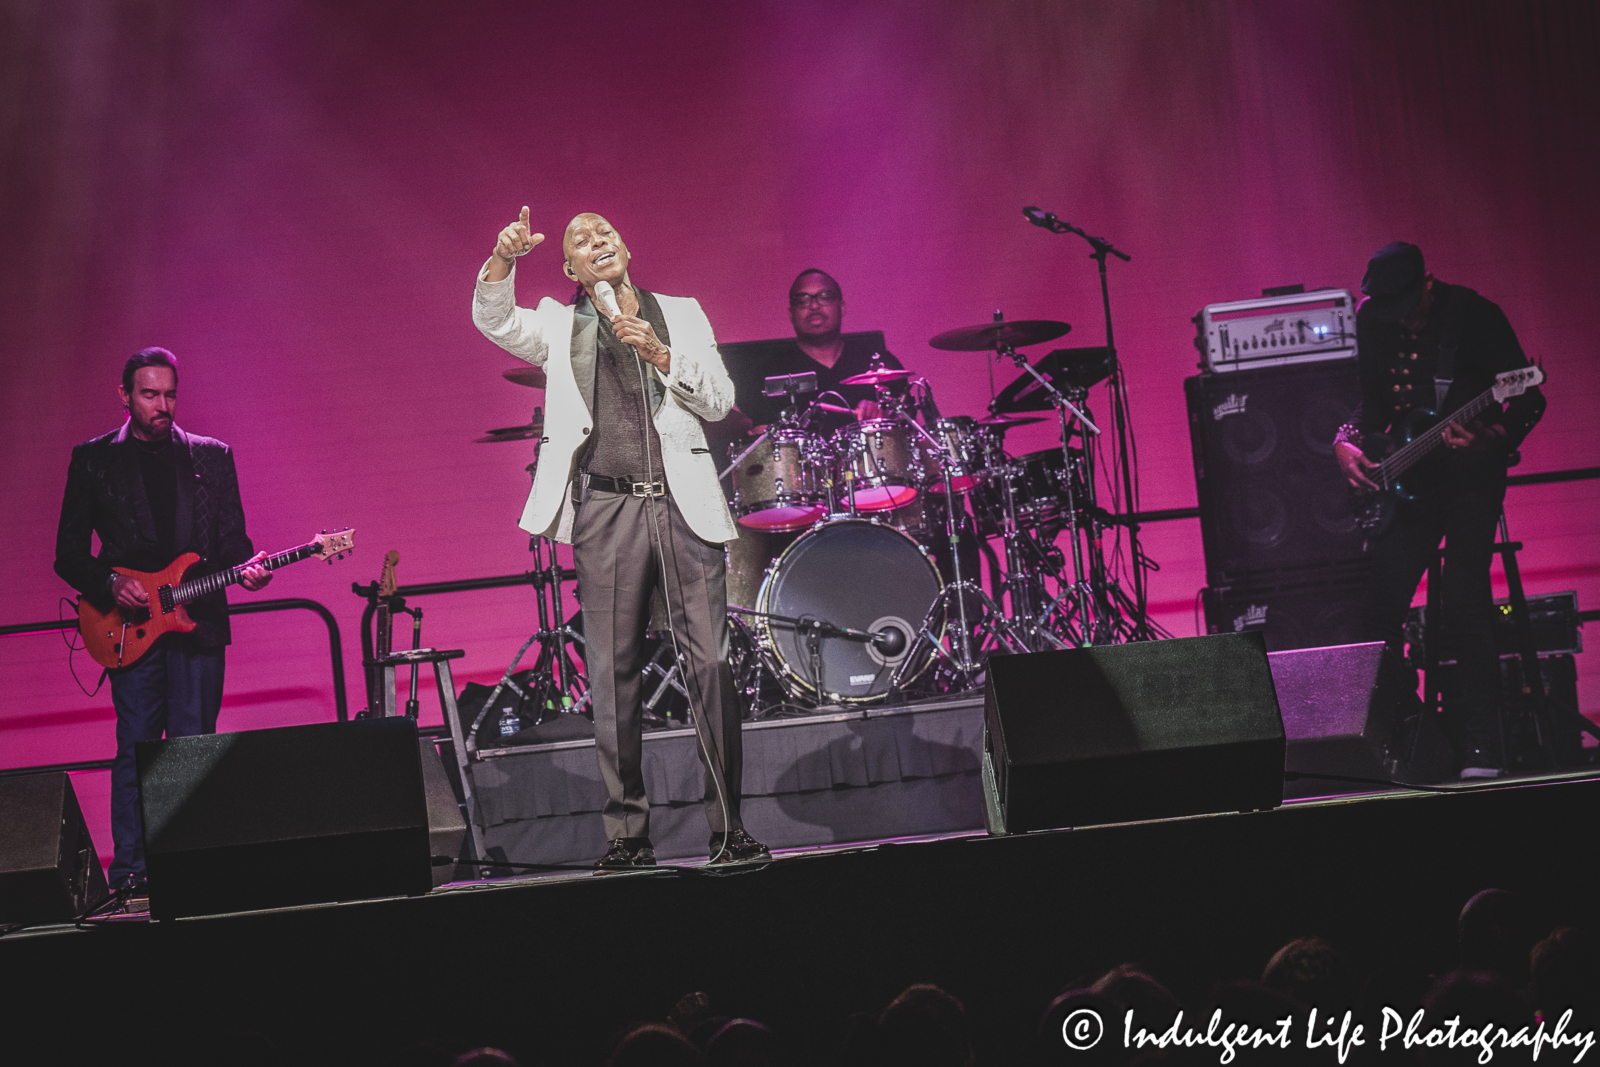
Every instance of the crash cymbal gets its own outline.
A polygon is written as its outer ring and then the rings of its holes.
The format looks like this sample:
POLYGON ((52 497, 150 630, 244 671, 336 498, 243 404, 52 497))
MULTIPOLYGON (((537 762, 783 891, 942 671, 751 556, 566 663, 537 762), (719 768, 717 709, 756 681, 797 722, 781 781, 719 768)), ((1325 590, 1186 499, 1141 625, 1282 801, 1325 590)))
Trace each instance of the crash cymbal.
MULTIPOLYGON (((1099 346, 1083 348, 1058 349, 1046 354, 1032 368, 1063 392, 1076 388, 1087 389, 1110 377, 1116 367, 1109 348, 1099 346)), ((1051 410, 1053 398, 1032 375, 1025 371, 1000 391, 991 406, 998 412, 1007 413, 1051 410)))
POLYGON ((904 369, 893 369, 881 367, 840 380, 842 385, 878 385, 893 381, 902 380, 910 377, 912 372, 904 369))
POLYGON ((505 369, 502 373, 503 378, 515 384, 540 389, 546 388, 546 375, 542 368, 529 365, 505 369))
POLYGON ((995 414, 976 420, 975 425, 998 428, 1003 431, 1010 428, 1047 421, 1041 416, 1024 416, 1000 414, 995 414))
POLYGON ((1003 345, 1014 347, 1023 347, 1055 339, 1068 333, 1072 327, 1068 323, 1052 320, 1019 320, 984 324, 977 326, 948 330, 932 338, 929 343, 934 348, 949 351, 992 351, 1003 345))
POLYGON ((474 439, 474 443, 492 443, 536 439, 542 436, 544 431, 544 423, 540 419, 528 424, 520 426, 491 429, 486 436, 474 439))

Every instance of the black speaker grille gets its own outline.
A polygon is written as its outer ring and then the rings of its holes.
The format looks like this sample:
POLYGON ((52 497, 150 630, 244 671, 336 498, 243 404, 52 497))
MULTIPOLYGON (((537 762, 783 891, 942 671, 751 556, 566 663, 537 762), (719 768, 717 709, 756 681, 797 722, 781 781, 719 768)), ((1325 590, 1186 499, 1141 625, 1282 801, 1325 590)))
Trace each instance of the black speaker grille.
POLYGON ((1346 489, 1332 453, 1332 437, 1359 404, 1359 383, 1354 359, 1193 377, 1185 382, 1208 581, 1213 585, 1360 558, 1363 540, 1348 509, 1346 489))

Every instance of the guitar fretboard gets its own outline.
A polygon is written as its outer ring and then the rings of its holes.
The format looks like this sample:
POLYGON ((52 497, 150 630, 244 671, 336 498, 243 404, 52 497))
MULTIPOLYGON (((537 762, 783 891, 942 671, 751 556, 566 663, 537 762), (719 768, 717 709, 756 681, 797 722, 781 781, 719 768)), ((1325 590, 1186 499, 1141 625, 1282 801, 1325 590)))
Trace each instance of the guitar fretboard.
POLYGON ((270 571, 305 559, 318 552, 319 542, 314 541, 266 558, 255 564, 244 564, 183 582, 172 588, 172 603, 184 604, 218 591, 238 582, 244 569, 250 566, 260 565, 270 571))
POLYGON ((1422 434, 1418 436, 1383 461, 1373 480, 1386 489, 1391 488, 1397 479, 1434 449, 1442 443, 1442 433, 1445 425, 1459 425, 1473 418, 1487 408, 1494 399, 1494 391, 1492 387, 1476 397, 1422 434))

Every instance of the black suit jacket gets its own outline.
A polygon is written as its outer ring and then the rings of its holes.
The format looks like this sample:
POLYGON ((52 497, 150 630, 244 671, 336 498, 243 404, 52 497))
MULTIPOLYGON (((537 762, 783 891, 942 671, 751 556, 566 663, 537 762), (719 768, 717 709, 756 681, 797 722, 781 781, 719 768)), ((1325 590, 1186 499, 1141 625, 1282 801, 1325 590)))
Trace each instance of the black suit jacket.
MULTIPOLYGON (((55 572, 86 597, 108 608, 111 602, 109 586, 115 565, 148 572, 162 570, 173 561, 158 558, 157 534, 128 423, 119 429, 83 443, 73 448, 58 528, 55 572), (100 536, 101 550, 98 557, 92 553, 91 533, 100 536)), ((235 566, 255 554, 246 530, 234 460, 229 445, 208 437, 189 435, 174 425, 177 478, 176 548, 179 555, 193 551, 211 568, 235 566)), ((189 613, 198 626, 188 640, 205 647, 222 646, 231 640, 224 591, 190 604, 189 613)))

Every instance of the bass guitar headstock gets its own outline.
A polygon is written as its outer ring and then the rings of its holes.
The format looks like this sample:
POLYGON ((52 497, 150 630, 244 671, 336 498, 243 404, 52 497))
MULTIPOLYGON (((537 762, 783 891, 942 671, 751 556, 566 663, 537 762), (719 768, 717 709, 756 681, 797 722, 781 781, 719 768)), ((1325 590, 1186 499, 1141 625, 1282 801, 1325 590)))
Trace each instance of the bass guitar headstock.
POLYGON ((1498 374, 1492 391, 1495 401, 1502 403, 1511 398, 1520 395, 1528 389, 1539 385, 1546 379, 1541 367, 1530 366, 1498 374))

